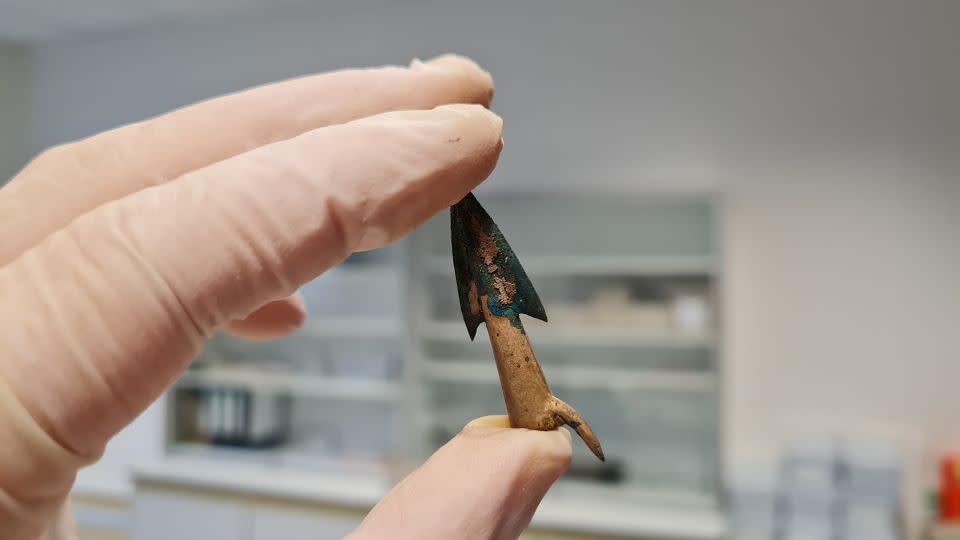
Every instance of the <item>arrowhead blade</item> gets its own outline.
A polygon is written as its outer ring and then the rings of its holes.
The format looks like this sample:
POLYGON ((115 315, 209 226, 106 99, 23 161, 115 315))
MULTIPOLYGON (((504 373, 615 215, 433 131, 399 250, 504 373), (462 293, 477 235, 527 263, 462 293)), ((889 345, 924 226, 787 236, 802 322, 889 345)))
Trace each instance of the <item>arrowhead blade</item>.
POLYGON ((547 322, 547 316, 538 295, 516 255, 496 224, 471 193, 451 208, 451 234, 453 258, 462 314, 472 340, 483 317, 478 300, 484 296, 489 298, 488 304, 492 313, 505 316, 517 316, 522 313, 547 322))
POLYGON ((460 202, 450 208, 452 249, 454 268, 461 310, 471 341, 475 338, 479 326, 483 320, 483 316, 478 308, 474 275, 470 253, 473 243, 470 239, 467 230, 466 214, 460 202))

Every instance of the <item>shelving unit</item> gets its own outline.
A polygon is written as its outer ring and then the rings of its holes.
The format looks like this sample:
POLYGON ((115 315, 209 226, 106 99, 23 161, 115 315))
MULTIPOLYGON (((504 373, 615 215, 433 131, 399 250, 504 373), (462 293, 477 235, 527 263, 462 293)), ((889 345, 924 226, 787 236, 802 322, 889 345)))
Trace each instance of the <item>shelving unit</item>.
MULTIPOLYGON (((718 316, 720 257, 715 239, 717 206, 710 197, 480 196, 512 244, 544 302, 550 323, 528 319, 524 322, 554 392, 579 410, 601 436, 611 469, 596 477, 598 463, 578 442, 571 473, 551 491, 533 525, 632 535, 720 538, 724 526, 717 506, 720 440, 718 402, 722 329, 718 316), (683 515, 684 526, 672 525, 658 515, 683 515)), ((218 335, 171 392, 167 414, 170 481, 190 480, 195 474, 212 487, 255 490, 295 498, 314 497, 321 502, 336 499, 336 490, 309 487, 301 478, 358 479, 370 504, 403 474, 460 430, 471 418, 505 412, 497 374, 483 325, 472 343, 460 318, 450 254, 448 219, 445 212, 393 248, 357 256, 303 288, 311 317, 302 329, 286 340, 258 345, 218 335), (287 435, 257 449, 197 433, 204 396, 211 392, 280 397, 290 402, 287 435)), ((164 478, 164 465, 145 468, 144 478, 152 482, 164 478)))
MULTIPOLYGON (((524 324, 554 392, 583 413, 600 436, 611 465, 604 482, 593 457, 576 441, 574 467, 553 494, 580 499, 584 490, 565 490, 564 485, 592 486, 593 500, 623 501, 626 493, 672 493, 674 502, 702 508, 717 508, 720 472, 719 392, 721 327, 718 288, 722 257, 717 247, 717 205, 711 196, 624 197, 519 195, 479 197, 512 245, 543 301, 550 323, 525 318, 524 324)), ((410 295, 411 345, 407 377, 418 398, 421 450, 425 456, 474 417, 503 412, 499 381, 483 325, 471 344, 460 315, 451 261, 448 217, 439 216, 415 234, 410 244, 408 275, 410 295)))

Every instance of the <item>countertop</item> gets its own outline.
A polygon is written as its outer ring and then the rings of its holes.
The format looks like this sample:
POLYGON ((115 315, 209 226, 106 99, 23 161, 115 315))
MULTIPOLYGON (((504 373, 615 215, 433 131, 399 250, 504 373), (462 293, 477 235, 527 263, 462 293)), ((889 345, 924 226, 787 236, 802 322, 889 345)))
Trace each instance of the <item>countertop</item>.
MULTIPOLYGON (((388 492, 393 483, 383 474, 339 474, 331 472, 290 470, 264 465, 225 463, 189 456, 178 456, 134 467, 134 481, 219 490, 241 494, 265 496, 368 510, 388 492)), ((625 536, 647 536, 665 539, 710 540, 725 538, 727 530, 726 519, 721 511, 708 505, 655 503, 644 503, 607 497, 602 499, 587 495, 575 486, 557 485, 543 501, 531 523, 532 527, 625 536)))

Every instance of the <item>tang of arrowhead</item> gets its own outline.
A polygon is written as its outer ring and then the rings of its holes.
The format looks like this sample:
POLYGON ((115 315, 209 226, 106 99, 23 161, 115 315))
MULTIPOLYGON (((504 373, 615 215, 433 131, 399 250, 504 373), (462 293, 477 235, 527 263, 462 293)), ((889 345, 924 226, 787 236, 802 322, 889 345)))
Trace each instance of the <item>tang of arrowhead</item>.
POLYGON ((473 340, 483 317, 479 302, 482 297, 487 296, 489 309, 493 314, 515 319, 522 313, 547 322, 547 317, 541 301, 518 259, 496 224, 471 193, 450 208, 453 258, 462 314, 470 336, 473 340))

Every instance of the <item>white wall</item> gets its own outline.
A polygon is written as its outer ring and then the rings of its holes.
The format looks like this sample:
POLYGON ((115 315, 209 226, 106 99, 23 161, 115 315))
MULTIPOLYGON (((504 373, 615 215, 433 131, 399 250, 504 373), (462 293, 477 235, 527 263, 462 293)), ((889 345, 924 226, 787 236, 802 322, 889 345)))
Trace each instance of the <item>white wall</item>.
POLYGON ((27 119, 28 111, 27 92, 28 78, 26 56, 26 49, 12 44, 0 43, 0 186, 23 166, 27 155, 27 119))
POLYGON ((219 93, 270 80, 347 65, 399 63, 451 50, 471 55, 493 72, 497 82, 496 110, 506 118, 506 149, 490 189, 721 189, 727 193, 729 431, 732 460, 767 445, 789 426, 892 429, 915 439, 957 435, 960 307, 960 125, 959 2, 874 0, 789 2, 747 1, 680 2, 675 0, 584 2, 538 0, 531 2, 395 2, 376 8, 369 4, 328 17, 297 13, 89 37, 42 47, 35 55, 36 123, 31 142, 33 150, 219 93))

